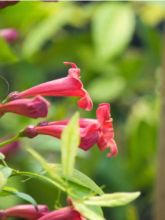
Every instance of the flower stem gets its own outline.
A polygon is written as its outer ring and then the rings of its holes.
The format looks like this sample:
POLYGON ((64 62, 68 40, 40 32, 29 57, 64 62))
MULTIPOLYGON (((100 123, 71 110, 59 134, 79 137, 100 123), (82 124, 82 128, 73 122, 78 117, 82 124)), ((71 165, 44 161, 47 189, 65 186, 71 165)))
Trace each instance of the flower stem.
POLYGON ((18 140, 20 136, 19 135, 18 133, 17 135, 11 138, 0 143, 0 148, 4 147, 6 145, 14 142, 18 140))

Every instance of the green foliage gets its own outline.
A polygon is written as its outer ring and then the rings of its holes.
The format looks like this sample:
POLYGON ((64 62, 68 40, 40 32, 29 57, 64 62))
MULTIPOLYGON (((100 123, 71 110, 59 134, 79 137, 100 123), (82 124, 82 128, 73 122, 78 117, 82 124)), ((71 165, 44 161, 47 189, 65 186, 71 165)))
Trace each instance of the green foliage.
POLYGON ((4 161, 5 157, 5 155, 1 153, 0 154, 0 160, 4 161))
POLYGON ((105 3, 101 5, 99 5, 98 9, 97 9, 93 19, 93 36, 95 44, 96 50, 100 58, 104 60, 111 59, 120 54, 121 52, 127 45, 131 39, 134 31, 135 25, 135 17, 130 5, 121 3, 122 4, 110 3, 105 3))
POLYGON ((116 99, 121 95, 124 90, 126 86, 125 80, 121 77, 109 77, 104 78, 99 78, 95 80, 91 83, 89 87, 89 91, 92 97, 96 102, 100 102, 105 101, 112 100, 112 101, 116 99), (106 93, 102 92, 105 90, 106 90, 106 93))
POLYGON ((62 169, 63 175, 67 178, 72 176, 74 168, 75 160, 77 153, 78 147, 80 142, 79 125, 79 116, 77 112, 71 119, 68 125, 64 130, 62 134, 61 142, 62 158, 62 169))
POLYGON ((92 208, 88 207, 85 205, 81 203, 77 202, 73 202, 74 205, 76 209, 77 210, 81 213, 82 213, 83 216, 90 220, 105 220, 105 218, 97 213, 96 212, 95 210, 92 210, 92 208))
POLYGON ((48 40, 59 31, 59 29, 69 22, 70 19, 73 12, 73 8, 70 4, 66 7, 59 5, 59 8, 58 6, 54 9, 56 10, 50 10, 50 11, 47 17, 33 29, 30 32, 27 36, 24 42, 23 49, 23 53, 26 58, 26 56, 30 56, 32 55, 41 49, 45 42, 48 40))
MULTIPOLYGON (((75 169, 73 171, 73 175, 70 177, 69 178, 67 177, 68 180, 78 184, 87 188, 92 189, 93 192, 97 194, 103 194, 103 192, 101 188, 90 178, 83 173, 75 169)), ((62 173, 62 166, 59 164, 50 164, 52 168, 53 169, 55 170, 53 171, 58 173, 58 175, 63 176, 62 173)))
POLYGON ((119 206, 126 205, 137 198, 140 194, 139 192, 136 192, 132 193, 119 193, 105 194, 101 196, 96 196, 89 198, 86 202, 85 200, 85 204, 90 205, 102 206, 107 207, 114 207, 119 206))
POLYGON ((7 187, 7 186, 3 188, 2 193, 4 193, 5 196, 13 195, 24 200, 25 201, 35 206, 37 206, 37 204, 35 200, 29 195, 25 193, 21 192, 20 192, 16 189, 12 187, 7 187))
POLYGON ((6 184, 8 179, 12 172, 12 169, 8 168, 10 167, 5 167, 0 165, 0 191, 4 189, 3 188, 6 184))

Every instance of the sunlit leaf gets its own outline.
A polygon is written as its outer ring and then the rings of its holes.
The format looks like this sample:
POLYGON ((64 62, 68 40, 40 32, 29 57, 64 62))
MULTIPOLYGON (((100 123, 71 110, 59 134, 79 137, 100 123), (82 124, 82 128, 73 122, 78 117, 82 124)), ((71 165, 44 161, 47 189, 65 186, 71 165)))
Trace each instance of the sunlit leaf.
POLYGON ((101 188, 91 179, 87 176, 79 171, 74 169, 73 171, 73 175, 71 177, 67 178, 68 182, 69 183, 65 186, 63 186, 64 180, 62 180, 63 175, 62 172, 62 166, 59 164, 51 164, 46 162, 42 156, 37 153, 34 149, 28 149, 28 152, 32 154, 32 155, 41 165, 44 169, 49 175, 52 179, 42 176, 43 178, 38 174, 36 174, 28 172, 18 172, 19 175, 19 173, 26 176, 30 176, 36 178, 40 178, 46 181, 47 182, 49 182, 59 188, 64 191, 66 191, 68 187, 72 189, 73 192, 74 190, 77 197, 77 193, 79 190, 79 194, 87 196, 87 195, 90 196, 92 192, 94 194, 99 194, 99 195, 103 194, 103 192, 101 188))
MULTIPOLYGON (((80 185, 90 189, 91 190, 97 194, 101 194, 100 195, 104 193, 100 187, 90 178, 86 175, 78 170, 74 169, 73 174, 68 180, 69 180, 80 185)), ((60 175, 62 176, 62 168, 60 164, 50 164, 50 165, 54 171, 55 172, 56 172, 60 175)))
POLYGON ((121 3, 112 3, 108 2, 110 3, 105 3, 99 6, 94 16, 93 23, 92 28, 93 26, 93 38, 95 42, 95 46, 99 57, 101 58, 99 59, 109 59, 115 57, 115 56, 120 54, 130 41, 134 31, 135 23, 135 17, 133 11, 133 10, 130 5, 121 3))
POLYGON ((55 172, 54 171, 44 158, 38 153, 33 149, 29 148, 27 150, 41 165, 48 174, 52 177, 53 177, 54 181, 55 180, 57 181, 55 182, 57 187, 64 191, 65 191, 65 188, 63 186, 63 181, 61 177, 55 172))
POLYGON ((61 142, 62 158, 62 171, 64 176, 67 177, 71 177, 73 173, 74 169, 75 160, 77 153, 78 147, 80 142, 79 125, 79 115, 77 112, 71 119, 69 123, 65 128, 62 134, 61 142))
POLYGON ((90 220, 104 220, 106 219, 102 216, 98 214, 96 214, 98 213, 94 211, 85 205, 81 203, 74 201, 73 200, 73 204, 76 210, 80 212, 82 215, 83 216, 90 220))
POLYGON ((92 205, 108 207, 113 207, 126 205, 132 201, 139 197, 140 193, 141 192, 135 192, 133 193, 118 193, 106 194, 99 196, 95 196, 90 198, 84 202, 84 203, 88 205, 92 205))
POLYGON ((14 170, 14 174, 16 175, 29 177, 32 178, 38 179, 47 183, 55 186, 56 187, 61 189, 61 188, 60 184, 56 181, 55 180, 43 175, 42 173, 42 175, 37 173, 32 172, 22 171, 14 170))

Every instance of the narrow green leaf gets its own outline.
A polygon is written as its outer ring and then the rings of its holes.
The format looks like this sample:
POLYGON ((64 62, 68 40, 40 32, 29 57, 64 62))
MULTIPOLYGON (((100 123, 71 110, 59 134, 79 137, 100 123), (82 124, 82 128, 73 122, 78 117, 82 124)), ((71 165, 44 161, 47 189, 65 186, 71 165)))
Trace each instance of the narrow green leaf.
MULTIPOLYGON (((83 173, 75 169, 74 168, 73 175, 69 178, 68 179, 68 180, 78 184, 87 188, 88 188, 95 193, 101 195, 105 193, 102 190, 93 180, 83 173)), ((62 176, 62 168, 60 164, 50 164, 50 165, 54 171, 55 172, 62 176)))
POLYGON ((75 160, 77 153, 78 147, 80 142, 79 123, 79 115, 77 112, 71 119, 69 123, 65 128, 62 134, 61 142, 62 158, 62 172, 65 177, 71 177, 73 174, 74 170, 75 160))
POLYGON ((90 198, 84 202, 87 205, 93 205, 107 207, 113 207, 126 205, 132 201, 139 197, 140 193, 141 192, 136 192, 132 193, 118 193, 106 194, 99 196, 94 196, 90 198))
POLYGON ((55 172, 54 171, 50 165, 40 154, 33 149, 32 148, 28 148, 27 150, 40 164, 47 173, 55 180, 57 181, 55 182, 58 188, 59 188, 64 191, 65 191, 64 182, 61 177, 60 175, 55 172))
POLYGON ((135 25, 135 16, 131 7, 129 4, 118 3, 114 3, 108 2, 110 3, 104 3, 98 7, 93 18, 93 25, 92 23, 93 31, 93 36, 95 44, 96 50, 100 58, 105 60, 113 58, 121 53, 122 51, 127 45, 131 39, 132 36, 134 31, 135 25))
POLYGON ((74 201, 73 200, 73 204, 76 210, 80 212, 82 215, 83 216, 90 220, 105 220, 105 218, 97 213, 98 212, 93 211, 90 207, 88 207, 85 205, 81 203, 74 201))
POLYGON ((25 193, 17 191, 18 190, 12 187, 4 187, 3 190, 5 192, 9 194, 9 195, 13 195, 17 196, 17 197, 22 199, 30 203, 30 204, 34 204, 32 205, 37 206, 37 204, 35 200, 33 199, 35 198, 33 198, 29 195, 25 193))
MULTIPOLYGON (((61 189, 61 185, 57 182, 52 179, 50 179, 50 178, 43 175, 37 174, 37 173, 22 171, 14 170, 14 175, 26 176, 31 178, 35 178, 43 181, 50 184, 54 185, 56 187, 61 189)), ((63 188, 62 189, 63 191, 63 188)))

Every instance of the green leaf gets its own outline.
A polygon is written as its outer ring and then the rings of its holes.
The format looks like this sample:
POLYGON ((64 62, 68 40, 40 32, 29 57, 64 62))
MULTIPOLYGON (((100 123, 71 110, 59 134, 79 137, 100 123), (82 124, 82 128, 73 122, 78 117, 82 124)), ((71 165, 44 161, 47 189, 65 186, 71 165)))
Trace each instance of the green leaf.
POLYGON ((7 180, 2 172, 0 170, 0 192, 1 190, 5 185, 7 181, 7 180))
POLYGON ((85 205, 81 203, 74 201, 73 200, 73 204, 76 210, 80 212, 82 215, 83 216, 90 220, 104 220, 106 219, 95 211, 91 209, 93 208, 88 207, 85 205))
POLYGON ((84 202, 87 205, 93 205, 107 207, 113 207, 126 205, 140 196, 140 192, 136 192, 132 193, 118 193, 106 194, 99 196, 94 196, 90 198, 84 202))
POLYGON ((93 21, 93 36, 95 43, 96 48, 98 55, 100 58, 105 60, 113 58, 121 53, 122 51, 127 45, 130 41, 132 37, 134 31, 135 25, 135 16, 131 7, 129 4, 117 3, 112 3, 108 2, 110 3, 105 3, 101 5, 99 5, 98 10, 96 10, 93 21))
POLYGON ((5 178, 8 178, 12 173, 12 169, 8 167, 0 166, 0 170, 4 175, 5 178))
POLYGON ((1 161, 5 160, 5 155, 2 153, 0 153, 0 160, 3 160, 1 161))
POLYGON ((17 197, 22 199, 30 203, 30 204, 34 204, 32 205, 37 206, 37 204, 35 200, 29 195, 28 194, 17 191, 18 190, 12 187, 4 187, 3 190, 3 192, 10 194, 8 195, 13 195, 17 196, 17 197))
MULTIPOLYGON (((74 168, 73 175, 69 178, 68 179, 68 180, 78 184, 85 187, 89 189, 95 193, 101 195, 104 193, 102 190, 93 180, 83 173, 75 169, 74 168)), ((62 176, 62 168, 60 164, 50 164, 50 165, 54 171, 55 172, 56 172, 60 175, 62 176)))
POLYGON ((67 177, 71 177, 73 174, 75 162, 75 160, 77 153, 78 147, 80 142, 79 123, 79 115, 77 112, 71 119, 69 122, 69 123, 65 128, 62 134, 61 141, 62 159, 62 171, 64 176, 67 177))
POLYGON ((60 30, 72 17, 72 15, 71 17, 73 11, 72 7, 68 6, 69 7, 62 7, 59 5, 52 13, 51 12, 47 18, 46 18, 32 29, 25 40, 23 46, 23 54, 26 56, 30 56, 39 51, 39 50, 44 44, 47 40, 48 40, 60 30))
POLYGON ((18 58, 14 53, 9 46, 6 41, 1 38, 0 39, 0 49, 1 47, 0 51, 1 49, 0 56, 0 63, 12 63, 18 61, 18 58))
POLYGON ((58 188, 64 191, 65 191, 66 188, 62 185, 64 185, 64 181, 62 179, 60 175, 55 172, 54 171, 47 161, 45 161, 45 159, 38 153, 33 149, 29 148, 27 150, 41 165, 48 174, 55 180, 56 180, 55 183, 58 188))
POLYGON ((31 178, 35 178, 43 181, 50 184, 55 186, 56 187, 61 189, 61 187, 59 183, 55 181, 53 180, 55 179, 50 179, 50 178, 43 175, 31 172, 22 171, 14 170, 14 175, 26 176, 31 178))
POLYGON ((4 187, 7 182, 7 180, 12 173, 12 169, 8 168, 10 167, 5 167, 1 165, 0 166, 0 190, 4 187))
POLYGON ((120 96, 123 92, 126 86, 126 83, 124 78, 122 77, 116 76, 112 78, 99 78, 95 80, 93 80, 88 89, 93 99, 94 100, 98 102, 103 102, 111 100, 111 101, 114 100, 120 96))

